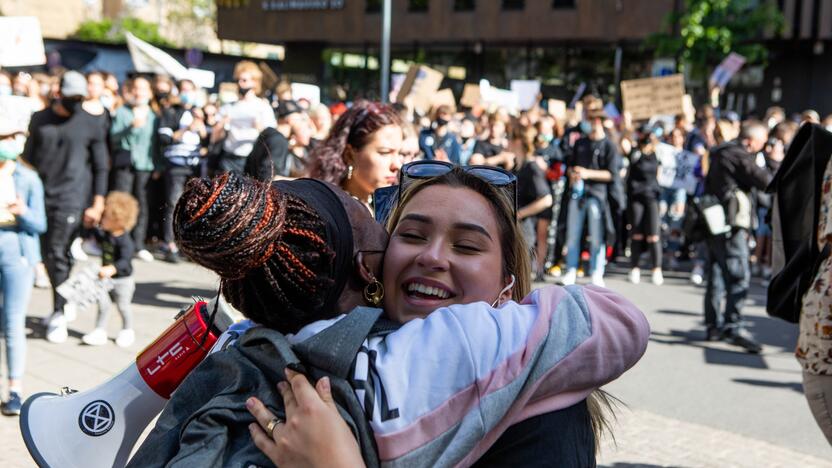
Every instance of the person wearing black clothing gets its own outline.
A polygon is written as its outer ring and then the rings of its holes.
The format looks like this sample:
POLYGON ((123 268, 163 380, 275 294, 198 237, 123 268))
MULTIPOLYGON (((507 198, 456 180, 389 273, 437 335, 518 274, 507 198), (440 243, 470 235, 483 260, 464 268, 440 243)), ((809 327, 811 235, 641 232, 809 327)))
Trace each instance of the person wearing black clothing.
POLYGON ((605 250, 608 213, 608 192, 615 179, 620 166, 619 156, 614 144, 607 138, 603 124, 604 114, 603 110, 599 108, 588 112, 587 116, 591 124, 590 135, 577 141, 571 153, 567 158, 567 162, 570 185, 570 196, 567 215, 567 271, 561 282, 565 285, 575 284, 583 236, 584 223, 588 224, 590 249, 590 272, 593 285, 604 286, 605 250))
POLYGON ((741 320, 741 310, 750 284, 749 246, 748 241, 754 213, 748 193, 754 188, 762 190, 770 183, 772 176, 768 171, 756 165, 755 155, 764 148, 769 130, 760 122, 751 121, 743 126, 738 140, 718 146, 711 153, 710 169, 705 180, 705 194, 716 197, 726 209, 726 220, 733 227, 728 234, 708 237, 707 242, 708 255, 705 303, 706 340, 724 340, 741 347, 752 353, 759 353, 762 348, 743 327, 741 320), (725 294, 725 308, 720 318, 721 299, 725 294))
POLYGON ((461 146, 455 134, 449 131, 448 125, 452 116, 452 110, 450 106, 442 105, 436 109, 434 121, 431 127, 423 130, 419 136, 419 146, 426 159, 437 159, 447 161, 457 165, 461 163, 460 155, 461 151, 461 146))
POLYGON ((650 254, 652 269, 652 282, 657 285, 663 284, 663 277, 661 269, 662 247, 660 240, 660 225, 658 199, 661 191, 657 178, 660 164, 654 150, 658 140, 656 135, 650 128, 643 131, 638 140, 638 148, 633 150, 630 157, 629 174, 627 180, 627 190, 629 205, 629 219, 632 226, 631 245, 631 270, 629 276, 630 282, 637 285, 640 281, 639 261, 646 246, 650 254))
POLYGON ((67 339, 66 318, 64 314, 65 300, 55 290, 68 278, 72 263, 69 247, 83 221, 85 225, 93 225, 99 221, 104 207, 104 197, 107 192, 108 165, 107 134, 97 118, 82 110, 82 102, 87 93, 86 79, 79 72, 67 71, 61 79, 59 98, 52 106, 34 114, 29 125, 29 135, 24 148, 23 158, 37 170, 44 185, 47 220, 47 230, 41 240, 42 253, 53 290, 53 312, 47 321, 47 340, 54 342, 63 342, 67 339))
POLYGON ((496 114, 490 117, 489 125, 488 138, 484 140, 480 140, 476 142, 469 164, 474 165, 491 165, 501 167, 507 170, 513 170, 515 166, 515 156, 513 152, 505 150, 506 125, 496 114))
POLYGON ((190 80, 184 80, 179 83, 180 95, 180 102, 173 102, 161 112, 158 133, 158 140, 163 162, 163 176, 165 192, 165 199, 163 219, 163 239, 166 246, 165 260, 177 264, 180 260, 177 247, 174 241, 173 224, 173 213, 175 205, 182 193, 187 180, 198 174, 198 169, 203 153, 203 145, 207 140, 207 129, 203 113, 194 106, 196 87, 190 80))
POLYGON ((542 280, 547 246, 545 242, 538 242, 538 224, 542 220, 546 228, 551 217, 540 217, 545 211, 551 211, 553 199, 549 183, 545 173, 547 166, 546 160, 542 156, 535 154, 535 144, 536 131, 529 127, 518 131, 512 138, 511 149, 516 155, 518 160, 523 162, 517 174, 517 204, 518 208, 517 217, 531 254, 533 272, 538 280, 542 280))

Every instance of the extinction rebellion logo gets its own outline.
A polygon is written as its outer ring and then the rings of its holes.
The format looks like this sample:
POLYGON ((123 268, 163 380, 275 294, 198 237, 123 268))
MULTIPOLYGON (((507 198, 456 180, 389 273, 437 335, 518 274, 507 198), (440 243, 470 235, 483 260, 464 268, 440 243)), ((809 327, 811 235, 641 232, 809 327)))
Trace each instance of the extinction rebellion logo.
POLYGON ((106 434, 114 425, 115 416, 112 406, 105 401, 101 400, 96 400, 86 405, 82 410, 79 416, 79 426, 84 433, 91 436, 100 436, 106 434))

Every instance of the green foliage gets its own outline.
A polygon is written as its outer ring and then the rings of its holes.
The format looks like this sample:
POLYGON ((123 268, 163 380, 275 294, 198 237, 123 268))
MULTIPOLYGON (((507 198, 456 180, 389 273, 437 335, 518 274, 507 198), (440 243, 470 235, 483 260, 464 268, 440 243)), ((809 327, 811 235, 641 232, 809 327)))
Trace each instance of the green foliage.
POLYGON ((209 30, 214 31, 216 27, 216 11, 217 3, 213 0, 167 0, 169 11, 166 21, 175 26, 183 47, 208 47, 207 42, 212 38, 205 32, 209 30))
POLYGON ((682 11, 670 13, 665 20, 668 31, 676 25, 677 35, 666 33, 653 34, 648 38, 647 45, 654 48, 657 57, 676 57, 679 69, 690 68, 691 75, 695 77, 703 77, 726 56, 731 52, 736 52, 746 57, 749 64, 766 63, 769 52, 761 42, 764 32, 781 33, 784 22, 784 18, 774 2, 767 0, 685 0, 682 11))
POLYGON ((158 25, 136 18, 126 17, 120 20, 114 21, 108 19, 104 19, 100 21, 86 21, 80 24, 79 28, 71 37, 81 40, 106 43, 121 44, 126 42, 125 33, 130 32, 140 39, 159 46, 171 46, 171 44, 160 35, 158 25))

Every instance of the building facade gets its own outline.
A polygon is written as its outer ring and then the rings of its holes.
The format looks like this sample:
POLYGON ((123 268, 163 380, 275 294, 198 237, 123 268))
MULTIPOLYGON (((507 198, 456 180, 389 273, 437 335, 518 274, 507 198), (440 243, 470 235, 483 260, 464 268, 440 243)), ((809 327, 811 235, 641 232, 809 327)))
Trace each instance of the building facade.
MULTIPOLYGON (((568 99, 583 83, 589 91, 615 99, 618 80, 648 76, 656 70, 652 52, 644 47, 646 37, 664 28, 667 14, 683 6, 683 0, 392 0, 392 45, 393 73, 400 72, 410 63, 426 63, 446 73, 447 85, 460 92, 463 82, 474 82, 483 77, 500 87, 517 78, 542 79, 546 95, 568 99)), ((291 78, 346 85, 354 96, 377 97, 379 40, 381 33, 380 0, 217 0, 219 38, 286 45, 284 73, 291 78)), ((764 39, 772 54, 766 67, 748 67, 732 82, 724 96, 724 105, 747 114, 759 113, 770 105, 780 105, 795 112, 812 107, 824 113, 832 112, 832 93, 824 91, 832 75, 832 0, 776 0, 786 20, 786 30, 781 37, 764 39)), ((696 94, 705 97, 704 83, 689 82, 696 94)))

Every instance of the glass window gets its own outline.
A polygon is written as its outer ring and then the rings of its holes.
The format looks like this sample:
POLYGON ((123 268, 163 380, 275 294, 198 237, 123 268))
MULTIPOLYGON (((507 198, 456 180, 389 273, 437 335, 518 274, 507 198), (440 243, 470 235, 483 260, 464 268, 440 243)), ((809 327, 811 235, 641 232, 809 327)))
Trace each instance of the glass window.
POLYGON ((523 10, 525 5, 525 0, 502 0, 502 10, 523 10))
POLYGON ((574 9, 576 5, 576 0, 553 0, 552 8, 557 9, 574 9))
POLYGON ((376 13, 381 11, 382 1, 383 0, 366 0, 366 12, 371 13, 376 13))
POLYGON ((475 11, 475 0, 454 0, 454 11, 475 11))
POLYGON ((409 5, 408 10, 412 12, 424 12, 428 11, 428 4, 429 0, 409 0, 409 5))

